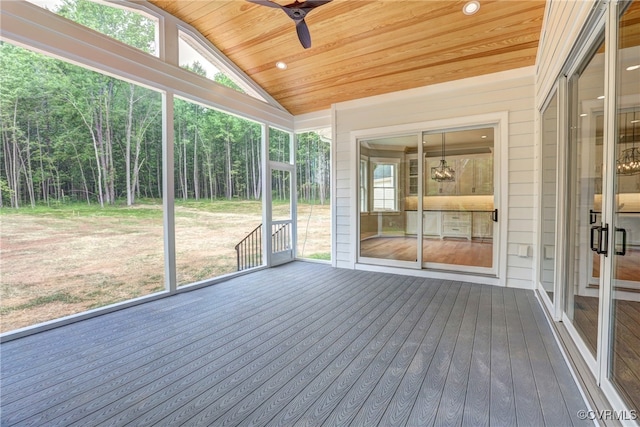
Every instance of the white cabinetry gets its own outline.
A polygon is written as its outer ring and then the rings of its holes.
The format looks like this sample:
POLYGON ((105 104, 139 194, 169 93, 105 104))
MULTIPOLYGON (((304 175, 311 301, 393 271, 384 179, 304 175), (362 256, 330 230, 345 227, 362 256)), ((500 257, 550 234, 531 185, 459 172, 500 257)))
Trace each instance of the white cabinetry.
POLYGON ((418 195, 418 184, 419 180, 418 169, 418 161, 417 156, 413 156, 408 158, 408 175, 407 173, 408 183, 407 187, 408 189, 408 195, 418 195))
POLYGON ((407 211, 405 212, 406 216, 406 234, 412 235, 417 234, 417 212, 415 211, 407 211))
POLYGON ((438 182, 431 179, 430 175, 432 167, 437 167, 440 163, 440 158, 427 158, 425 172, 426 177, 425 188, 425 194, 429 196, 474 195, 493 195, 493 159, 491 155, 467 155, 465 156, 447 156, 447 163, 454 169, 456 177, 455 181, 438 182))
MULTIPOLYGON (((423 212, 423 235, 428 236, 434 236, 441 237, 441 213, 437 211, 433 212, 423 212)), ((418 214, 416 211, 406 211, 406 234, 412 235, 417 234, 418 214)))
POLYGON ((442 212, 442 237, 462 237, 471 240, 472 223, 471 212, 442 212))
POLYGON ((472 238, 493 238, 493 227, 492 212, 472 212, 472 238))
POLYGON ((441 212, 428 212, 423 212, 423 235, 428 236, 441 236, 441 212))
MULTIPOLYGON (((489 239, 493 237, 493 222, 491 218, 491 212, 457 212, 425 211, 423 214, 423 236, 446 238, 447 237, 465 238, 469 240, 473 238, 480 238, 489 239)), ((416 235, 418 231, 418 213, 415 211, 406 211, 406 234, 412 235, 416 235)))

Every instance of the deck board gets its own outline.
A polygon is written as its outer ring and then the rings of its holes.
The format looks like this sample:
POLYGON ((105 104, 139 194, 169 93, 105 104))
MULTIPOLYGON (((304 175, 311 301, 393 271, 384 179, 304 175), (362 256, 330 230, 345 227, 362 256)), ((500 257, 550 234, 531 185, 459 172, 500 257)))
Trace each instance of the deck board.
POLYGON ((394 426, 437 425, 581 425, 576 412, 586 407, 533 292, 466 283, 332 268, 321 264, 298 262, 237 277, 226 282, 132 307, 1 344, 1 426, 193 425, 272 426, 364 425, 394 426))
POLYGON ((511 366, 511 356, 509 352, 509 347, 506 320, 506 308, 504 298, 505 290, 498 288, 492 288, 491 351, 491 376, 490 399, 490 424, 508 426, 517 424, 514 400, 513 372, 511 366))
POLYGON ((489 425, 489 414, 490 398, 491 376, 491 320, 492 316, 491 287, 481 287, 478 305, 478 313, 474 336, 465 402, 463 413, 463 426, 480 427, 489 425))

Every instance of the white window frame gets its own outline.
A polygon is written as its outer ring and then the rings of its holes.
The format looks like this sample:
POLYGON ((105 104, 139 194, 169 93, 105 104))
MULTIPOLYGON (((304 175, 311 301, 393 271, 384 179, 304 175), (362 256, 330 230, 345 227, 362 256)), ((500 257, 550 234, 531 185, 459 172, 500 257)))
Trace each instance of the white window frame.
POLYGON ((360 212, 363 213, 368 213, 369 209, 368 200, 369 202, 368 191, 369 187, 367 178, 369 169, 369 159, 365 156, 361 156, 359 164, 359 190, 360 212))
MULTIPOLYGON (((387 212, 397 213, 399 204, 398 201, 399 187, 398 189, 399 179, 398 175, 400 171, 399 166, 402 160, 398 158, 371 158, 370 163, 369 184, 370 182, 371 211, 376 213, 387 212), (374 173, 377 166, 386 166, 387 164, 393 167, 393 184, 392 188, 394 193, 393 198, 393 207, 390 209, 386 208, 378 209, 375 207, 376 203, 376 189, 382 189, 384 194, 390 187, 385 186, 381 187, 377 187, 375 184, 374 173)), ((383 196, 383 205, 386 204, 387 198, 383 196)))

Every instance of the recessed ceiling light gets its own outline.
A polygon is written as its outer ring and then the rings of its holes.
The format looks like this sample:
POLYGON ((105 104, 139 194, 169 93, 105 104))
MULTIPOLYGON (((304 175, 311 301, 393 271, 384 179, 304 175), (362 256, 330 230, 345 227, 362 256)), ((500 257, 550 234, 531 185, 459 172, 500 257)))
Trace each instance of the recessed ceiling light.
POLYGON ((287 65, 286 63, 282 61, 279 61, 275 63, 277 69, 283 70, 287 69, 287 65))
POLYGON ((580 117, 587 117, 587 114, 586 113, 582 113, 581 115, 580 113, 580 117))
POLYGON ((475 0, 466 3, 463 8, 463 13, 466 15, 472 15, 476 13, 479 10, 480 6, 479 2, 475 0))
POLYGON ((630 66, 625 69, 628 71, 632 71, 640 69, 640 64, 636 65, 630 66))
POLYGON ((487 137, 487 135, 482 135, 481 137, 482 139, 486 139, 487 137))
POLYGON ((602 95, 597 98, 598 100, 602 100, 606 98, 604 97, 606 96, 602 95))

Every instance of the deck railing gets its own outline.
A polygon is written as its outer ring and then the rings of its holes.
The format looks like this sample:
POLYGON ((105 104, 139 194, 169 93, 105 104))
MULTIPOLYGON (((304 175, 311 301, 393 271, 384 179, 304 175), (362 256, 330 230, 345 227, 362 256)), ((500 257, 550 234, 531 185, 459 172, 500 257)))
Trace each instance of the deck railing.
POLYGON ((237 255, 237 271, 240 271, 262 265, 262 224, 260 224, 242 240, 235 246, 235 248, 237 255))
MULTIPOLYGON (((236 245, 235 248, 237 255, 237 271, 245 270, 250 268, 257 267, 262 265, 262 224, 260 224, 236 245)), ((291 222, 280 222, 272 224, 272 253, 276 253, 286 251, 291 249, 291 222)))
POLYGON ((272 224, 272 252, 275 253, 286 251, 291 249, 291 222, 287 222, 283 223, 276 223, 272 224))

